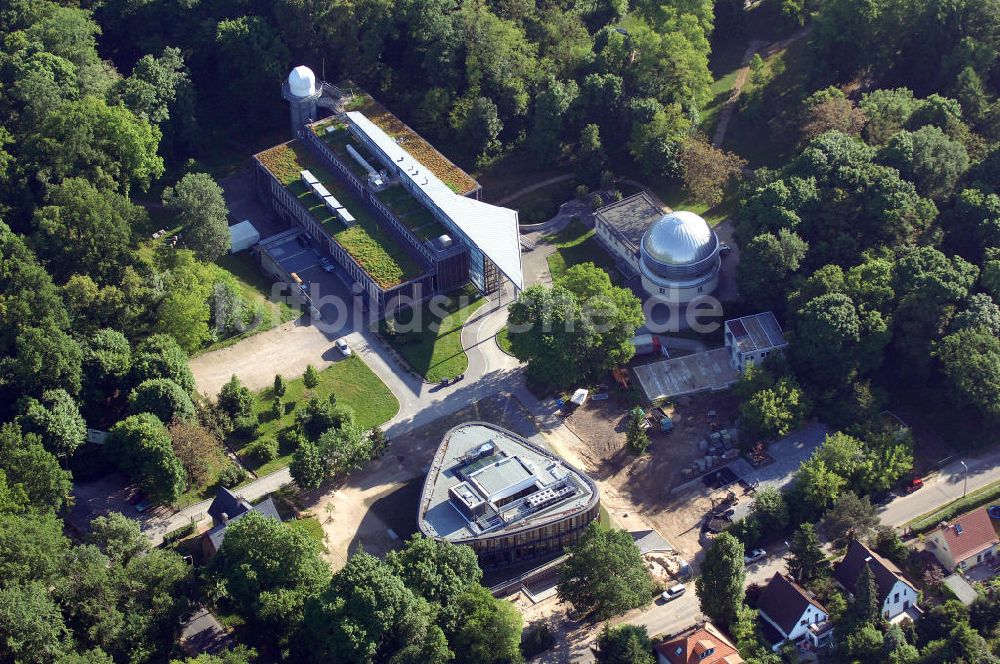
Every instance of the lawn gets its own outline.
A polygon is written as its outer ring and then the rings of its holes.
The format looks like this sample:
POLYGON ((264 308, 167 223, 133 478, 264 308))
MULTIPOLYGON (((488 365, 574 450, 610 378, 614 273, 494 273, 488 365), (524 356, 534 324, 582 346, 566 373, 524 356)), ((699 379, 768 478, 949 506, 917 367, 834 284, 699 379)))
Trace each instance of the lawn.
POLYGON ((210 480, 204 485, 190 487, 171 504, 175 509, 180 510, 192 504, 214 497, 218 490, 218 478, 222 471, 234 464, 220 449, 218 457, 208 462, 211 467, 210 474, 210 480))
MULTIPOLYGON (((393 417, 399 411, 399 402, 391 392, 360 358, 353 356, 336 362, 319 372, 319 383, 315 389, 306 389, 302 377, 286 377, 286 393, 281 399, 285 406, 285 413, 275 420, 271 415, 271 405, 274 399, 273 388, 267 388, 257 393, 254 412, 260 422, 258 438, 275 438, 279 432, 294 426, 296 407, 314 395, 325 398, 334 393, 339 403, 351 406, 355 411, 357 423, 366 430, 382 424, 393 417)), ((280 450, 277 458, 254 469, 258 476, 262 476, 288 465, 294 450, 280 450)), ((242 449, 248 442, 234 445, 242 449)))
POLYGON ((509 354, 512 354, 511 346, 509 336, 509 330, 507 326, 505 326, 499 330, 496 336, 496 341, 501 350, 509 354))
POLYGON ((799 111, 802 101, 812 90, 808 39, 803 39, 765 59, 764 84, 758 90, 749 80, 741 95, 740 110, 734 114, 728 128, 723 147, 739 154, 748 160, 750 167, 783 165, 795 148, 799 137, 797 132, 786 129, 799 111), (756 111, 746 106, 757 94, 760 99, 756 111))
POLYGON ((508 203, 507 206, 518 210, 520 223, 529 225, 546 222, 557 214, 561 205, 574 198, 577 182, 573 179, 553 184, 531 192, 508 203))
POLYGON ((222 348, 296 318, 301 312, 284 302, 275 303, 270 299, 274 282, 263 273, 253 258, 246 251, 235 254, 226 254, 215 261, 214 269, 230 273, 238 281, 242 297, 248 302, 259 306, 263 316, 258 325, 244 333, 221 340, 198 352, 199 354, 222 348))
POLYGON ((422 268, 389 231, 381 227, 366 205, 361 202, 326 169, 296 140, 258 154, 260 160, 306 207, 347 252, 384 288, 390 288, 422 274, 422 268), (330 192, 348 209, 359 223, 347 229, 301 181, 299 171, 309 169, 330 192))
POLYGON ((735 209, 736 205, 735 192, 728 192, 722 202, 713 207, 693 199, 680 182, 650 178, 649 185, 661 200, 669 207, 674 210, 684 210, 693 212, 703 217, 710 227, 714 227, 729 217, 735 209))
POLYGON ((379 322, 380 331, 416 372, 430 382, 439 382, 464 373, 468 366, 468 359, 462 345, 461 334, 463 325, 486 300, 475 290, 467 288, 445 296, 437 296, 421 304, 414 318, 414 312, 402 313, 397 318, 398 331, 392 335, 389 330, 386 318, 379 322))
POLYGON ((557 250, 547 258, 550 273, 553 279, 557 278, 568 268, 581 263, 591 262, 603 269, 615 280, 615 261, 599 243, 595 236, 595 230, 587 228, 575 218, 568 226, 558 233, 547 237, 546 241, 556 246, 557 250))

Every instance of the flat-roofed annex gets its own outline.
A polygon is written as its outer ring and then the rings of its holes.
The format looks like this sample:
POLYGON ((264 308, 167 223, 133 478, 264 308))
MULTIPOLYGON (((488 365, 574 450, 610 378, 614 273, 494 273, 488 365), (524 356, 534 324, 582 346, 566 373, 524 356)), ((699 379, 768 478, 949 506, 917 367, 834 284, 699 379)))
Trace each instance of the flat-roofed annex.
POLYGON ((418 510, 418 526, 425 535, 457 542, 537 528, 548 522, 590 509, 598 500, 597 488, 588 477, 552 454, 511 432, 487 423, 471 422, 456 427, 446 434, 433 460, 424 485, 418 510))

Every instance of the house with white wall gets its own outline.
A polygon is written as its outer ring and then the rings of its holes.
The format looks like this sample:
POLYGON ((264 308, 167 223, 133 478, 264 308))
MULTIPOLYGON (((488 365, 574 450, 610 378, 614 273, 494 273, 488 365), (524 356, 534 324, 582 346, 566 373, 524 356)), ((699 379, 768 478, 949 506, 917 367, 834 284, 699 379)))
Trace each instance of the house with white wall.
POLYGON ((857 540, 851 540, 845 558, 834 567, 834 577, 847 592, 853 593, 857 586, 857 581, 866 566, 870 568, 874 576, 883 617, 890 622, 905 616, 915 618, 921 613, 917 605, 917 592, 914 585, 907 579, 896 565, 878 554, 857 540))
POLYGON ((995 555, 1000 544, 995 527, 986 507, 981 507, 964 514, 949 522, 943 523, 926 537, 925 549, 932 552, 935 556, 948 571, 964 570, 974 567, 995 555))
POLYGON ((783 643, 787 641, 819 649, 832 641, 833 627, 825 607, 810 593, 786 576, 776 573, 764 588, 757 601, 757 607, 762 623, 763 631, 775 652, 779 651, 783 643))

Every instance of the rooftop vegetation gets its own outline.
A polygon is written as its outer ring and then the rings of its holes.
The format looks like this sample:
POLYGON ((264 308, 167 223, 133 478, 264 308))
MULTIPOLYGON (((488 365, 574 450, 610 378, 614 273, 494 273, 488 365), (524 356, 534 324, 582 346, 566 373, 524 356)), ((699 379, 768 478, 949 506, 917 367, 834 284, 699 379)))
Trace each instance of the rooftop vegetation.
POLYGON ((347 110, 361 112, 402 146, 415 159, 429 169, 443 182, 455 192, 464 195, 476 189, 479 183, 445 157, 422 137, 365 92, 355 90, 355 95, 347 106, 347 110))
POLYGON ((371 212, 296 140, 275 147, 259 154, 258 158, 310 211, 323 226, 372 277, 382 288, 390 288, 420 275, 423 269, 390 232, 380 226, 371 212), (351 228, 345 227, 300 180, 300 170, 309 169, 351 213, 359 223, 351 228))

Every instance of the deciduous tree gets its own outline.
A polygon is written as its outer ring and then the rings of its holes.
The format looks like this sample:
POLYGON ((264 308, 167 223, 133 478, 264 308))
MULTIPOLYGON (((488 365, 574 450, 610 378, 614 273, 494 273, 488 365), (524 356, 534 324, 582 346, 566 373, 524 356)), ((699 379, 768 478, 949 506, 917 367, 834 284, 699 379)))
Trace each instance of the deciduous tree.
POLYGON ((155 502, 170 502, 177 499, 186 487, 187 479, 183 466, 173 451, 167 428, 153 415, 146 412, 129 417, 115 425, 109 432, 105 448, 111 460, 131 476, 155 502))
POLYGON ((600 664, 655 664, 651 642, 644 626, 625 624, 612 628, 606 625, 598 637, 597 644, 596 661, 600 664))
POLYGON ((569 548, 569 557, 559 570, 558 594, 561 600, 570 602, 578 611, 590 613, 600 620, 648 603, 652 597, 653 586, 639 551, 630 535, 622 530, 610 529, 594 521, 588 527, 578 542, 569 548))
POLYGON ((685 189, 697 200, 713 207, 722 201, 726 188, 739 179, 747 162, 734 153, 717 148, 711 145, 704 136, 697 134, 687 138, 682 142, 679 155, 685 189))
POLYGON ((151 413, 156 416, 165 424, 169 424, 176 419, 188 421, 195 417, 195 407, 187 393, 180 385, 167 378, 157 378, 144 381, 135 387, 129 395, 129 414, 136 414, 144 412, 151 413))
POLYGON ((230 237, 227 218, 228 211, 221 188, 208 173, 190 173, 183 176, 173 188, 169 187, 164 190, 163 203, 172 210, 183 228, 183 236, 185 244, 193 249, 199 258, 209 261, 215 260, 226 253, 230 247, 230 237))
POLYGON ((45 448, 53 454, 69 456, 86 440, 86 423, 80 414, 78 406, 74 400, 65 390, 58 389, 44 392, 40 401, 29 397, 25 403, 18 420, 24 432, 37 434, 45 448))

